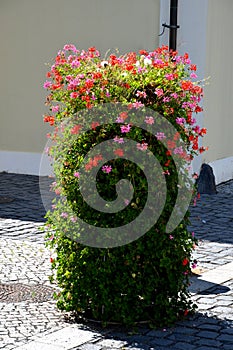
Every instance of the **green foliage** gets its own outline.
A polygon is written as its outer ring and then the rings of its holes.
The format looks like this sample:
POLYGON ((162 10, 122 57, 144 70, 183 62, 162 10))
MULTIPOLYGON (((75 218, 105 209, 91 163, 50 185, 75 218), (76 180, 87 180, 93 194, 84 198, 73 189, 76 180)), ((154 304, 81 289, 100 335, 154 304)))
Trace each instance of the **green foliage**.
MULTIPOLYGON (((172 233, 166 232, 166 226, 176 203, 179 183, 174 156, 177 150, 177 140, 182 139, 185 143, 187 149, 180 152, 180 166, 185 172, 187 164, 199 152, 204 150, 198 146, 198 137, 203 135, 206 131, 195 124, 192 113, 202 110, 199 106, 202 90, 198 84, 190 81, 195 66, 190 64, 187 54, 183 56, 171 55, 166 48, 158 49, 151 53, 142 52, 139 57, 131 53, 123 57, 110 56, 106 62, 101 60, 96 49, 90 48, 88 52, 80 52, 71 45, 66 45, 63 51, 59 53, 48 75, 52 82, 46 82, 45 87, 49 90, 48 103, 54 115, 45 116, 44 120, 55 126, 55 132, 51 137, 53 144, 49 152, 54 160, 54 171, 57 179, 52 188, 60 198, 55 199, 53 209, 47 213, 47 245, 53 252, 51 281, 56 282, 62 290, 56 295, 58 307, 63 310, 76 312, 80 316, 100 320, 105 324, 113 321, 129 326, 141 321, 147 321, 151 324, 158 326, 170 325, 194 310, 188 291, 192 251, 196 240, 193 234, 188 231, 189 214, 188 211, 172 233), (147 199, 148 185, 144 170, 133 162, 124 158, 125 147, 119 144, 113 151, 123 155, 105 162, 109 172, 99 169, 95 178, 97 190, 102 198, 110 202, 117 198, 116 185, 120 179, 130 180, 134 190, 133 196, 125 208, 116 213, 110 214, 93 209, 84 200, 80 189, 90 184, 80 185, 79 172, 86 157, 95 146, 117 136, 133 140, 155 156, 161 165, 166 184, 167 190, 163 211, 152 227, 143 235, 127 244, 114 247, 98 248, 99 239, 98 235, 91 240, 97 245, 86 246, 80 242, 80 237, 85 236, 76 219, 81 219, 91 225, 110 229, 131 223, 143 210, 147 199), (133 125, 123 136, 121 126, 126 124, 125 119, 144 107, 160 113, 177 129, 176 137, 171 139, 169 144, 165 145, 150 132, 133 125), (95 115, 95 107, 109 102, 120 102, 128 108, 123 121, 117 123, 103 124, 101 119, 84 133, 79 131, 92 121, 87 121, 91 109, 95 115), (67 51, 73 53, 66 57, 67 51)), ((87 172, 92 168, 96 168, 103 155, 99 154, 93 158, 87 158, 85 168, 87 172)), ((159 180, 155 178, 152 188, 157 186, 159 180)))

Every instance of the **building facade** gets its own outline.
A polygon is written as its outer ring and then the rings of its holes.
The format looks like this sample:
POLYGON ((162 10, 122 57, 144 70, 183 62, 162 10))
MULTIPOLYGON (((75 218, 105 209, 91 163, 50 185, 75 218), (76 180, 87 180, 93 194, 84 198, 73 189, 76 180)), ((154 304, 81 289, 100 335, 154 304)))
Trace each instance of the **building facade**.
MULTIPOLYGON (((50 63, 58 50, 68 43, 73 43, 79 48, 97 47, 103 56, 109 49, 113 51, 117 48, 122 53, 143 49, 152 50, 160 45, 168 43, 168 29, 161 37, 157 36, 162 30, 162 23, 169 23, 169 14, 170 0, 120 0, 116 1, 110 0, 0 0, 0 31, 1 55, 0 74, 1 78, 0 93, 0 171, 46 175, 50 170, 46 168, 40 169, 41 156, 47 141, 46 136, 50 129, 43 122, 42 115, 48 111, 44 105, 46 93, 43 89, 43 84, 47 70, 46 63, 50 63)), ((231 63, 233 50, 230 25, 233 12, 233 0, 224 0, 220 2, 216 0, 178 0, 178 20, 179 26, 177 48, 180 53, 188 52, 192 60, 198 67, 198 77, 201 79, 211 77, 205 88, 204 109, 199 121, 209 131, 203 143, 210 149, 195 161, 194 168, 197 172, 203 162, 211 163, 218 183, 233 178, 233 138, 231 134, 233 127, 233 119, 231 115, 232 79, 233 71, 231 63)))

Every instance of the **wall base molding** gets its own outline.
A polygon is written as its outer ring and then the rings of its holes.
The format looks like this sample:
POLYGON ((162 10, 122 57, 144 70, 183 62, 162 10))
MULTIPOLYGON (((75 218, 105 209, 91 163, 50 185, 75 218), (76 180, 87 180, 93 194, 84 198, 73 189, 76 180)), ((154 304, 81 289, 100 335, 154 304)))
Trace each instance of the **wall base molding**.
POLYGON ((213 169, 213 170, 215 177, 216 184, 220 184, 220 183, 228 181, 233 179, 233 157, 228 157, 226 158, 225 158, 213 161, 208 163, 213 169))
POLYGON ((6 171, 6 172, 19 174, 38 175, 44 176, 51 175, 52 169, 49 163, 48 157, 47 157, 41 153, 17 152, 5 151, 0 151, 0 172, 6 171))
MULTIPOLYGON (((50 176, 53 172, 48 157, 44 154, 40 153, 18 152, 0 151, 0 172, 5 171, 11 173, 15 173, 33 175, 50 176)), ((216 183, 217 184, 233 179, 233 157, 229 157, 227 158, 221 159, 208 163, 213 169, 215 177, 216 183)))

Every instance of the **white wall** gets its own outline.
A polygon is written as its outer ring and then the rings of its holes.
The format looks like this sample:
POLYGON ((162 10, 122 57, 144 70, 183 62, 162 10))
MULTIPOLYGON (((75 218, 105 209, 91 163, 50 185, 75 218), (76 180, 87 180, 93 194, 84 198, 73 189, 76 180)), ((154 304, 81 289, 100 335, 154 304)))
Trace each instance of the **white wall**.
MULTIPOLYGON (((206 26, 208 11, 208 0, 178 0, 178 18, 177 22, 180 27, 177 31, 177 49, 180 54, 189 53, 192 62, 197 65, 198 71, 197 70, 198 80, 200 80, 206 77, 205 72, 206 43, 206 26)), ((161 23, 170 23, 170 0, 161 0, 161 23)), ((194 171, 199 172, 203 160, 201 155, 194 160, 193 165, 194 171)), ((164 34, 160 38, 160 45, 167 45, 169 41, 169 31, 167 28, 164 34)), ((197 118, 199 125, 203 125, 204 114, 200 112, 197 118)))
MULTIPOLYGON (((233 178, 233 139, 232 135, 233 129, 232 105, 233 87, 233 70, 232 59, 233 55, 232 34, 233 0, 178 0, 178 23, 180 26, 178 33, 177 48, 180 54, 188 52, 193 63, 197 64, 198 72, 198 79, 203 79, 210 78, 204 89, 204 96, 203 103, 204 111, 198 118, 198 123, 207 128, 207 134, 203 139, 203 145, 209 147, 209 150, 197 158, 193 163, 193 167, 198 173, 203 162, 209 163, 213 168, 216 178, 216 182, 219 183, 233 178)), ((170 0, 161 0, 161 23, 165 22, 169 24, 169 12, 170 0)), ((167 44, 169 39, 169 32, 167 29, 164 34, 160 39, 160 44, 167 44)))
POLYGON ((160 0, 148 0, 146 2, 139 0, 17 0, 0 0, 0 41, 1 45, 0 70, 1 81, 0 88, 0 170, 38 174, 39 166, 38 160, 46 142, 46 134, 49 130, 48 126, 44 125, 42 115, 48 111, 44 106, 44 102, 46 94, 43 90, 43 83, 45 79, 46 68, 45 63, 50 62, 57 52, 67 43, 74 43, 77 47, 86 49, 91 46, 96 46, 104 56, 106 50, 118 48, 121 53, 143 49, 151 50, 158 46, 159 17, 160 9, 160 0))

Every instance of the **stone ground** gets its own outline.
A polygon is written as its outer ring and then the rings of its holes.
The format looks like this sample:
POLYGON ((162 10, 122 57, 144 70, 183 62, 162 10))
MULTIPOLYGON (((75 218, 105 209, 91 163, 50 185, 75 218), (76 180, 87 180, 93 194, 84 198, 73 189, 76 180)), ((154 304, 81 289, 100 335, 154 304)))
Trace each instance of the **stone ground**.
POLYGON ((218 186, 218 194, 210 196, 204 195, 197 201, 197 205, 191 207, 191 228, 199 239, 199 245, 193 256, 197 259, 202 276, 193 277, 191 286, 192 298, 198 305, 198 311, 193 317, 179 323, 173 328, 154 330, 141 326, 136 334, 130 334, 116 328, 102 329, 92 324, 72 324, 67 321, 64 314, 57 310, 55 303, 52 298, 52 290, 47 278, 50 273, 50 253, 44 246, 43 232, 39 230, 44 221, 45 209, 50 199, 46 194, 46 179, 41 177, 41 190, 44 194, 42 203, 39 185, 39 178, 35 176, 0 173, 0 305, 0 349, 35 350, 57 350, 61 349, 100 350, 114 349, 135 350, 163 350, 167 349, 200 350, 233 349, 233 192, 233 181, 218 186))

